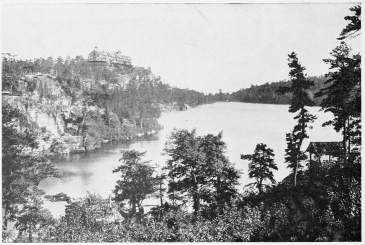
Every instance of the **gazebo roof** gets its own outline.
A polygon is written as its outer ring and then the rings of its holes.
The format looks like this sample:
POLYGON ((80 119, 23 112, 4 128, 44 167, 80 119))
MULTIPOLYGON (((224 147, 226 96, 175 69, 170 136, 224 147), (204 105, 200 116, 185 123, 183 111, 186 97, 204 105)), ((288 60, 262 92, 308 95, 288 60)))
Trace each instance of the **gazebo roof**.
POLYGON ((325 154, 330 155, 340 153, 342 149, 342 142, 310 142, 310 143, 307 149, 306 148, 306 152, 315 153, 325 154))

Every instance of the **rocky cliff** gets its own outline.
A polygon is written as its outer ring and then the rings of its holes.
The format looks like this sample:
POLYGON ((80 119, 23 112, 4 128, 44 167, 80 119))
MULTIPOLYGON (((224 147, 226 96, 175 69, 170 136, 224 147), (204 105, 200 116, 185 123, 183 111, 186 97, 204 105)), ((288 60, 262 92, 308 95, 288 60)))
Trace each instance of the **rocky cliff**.
POLYGON ((76 91, 79 97, 73 98, 65 93, 55 79, 48 76, 32 76, 22 78, 25 89, 19 96, 7 96, 3 97, 3 102, 18 108, 26 115, 30 125, 38 134, 39 152, 50 155, 59 154, 68 154, 94 150, 100 147, 104 143, 116 140, 128 139, 158 132, 162 128, 154 118, 145 118, 142 126, 125 118, 120 118, 112 111, 101 108, 95 105, 90 105, 86 103, 81 91, 76 91))

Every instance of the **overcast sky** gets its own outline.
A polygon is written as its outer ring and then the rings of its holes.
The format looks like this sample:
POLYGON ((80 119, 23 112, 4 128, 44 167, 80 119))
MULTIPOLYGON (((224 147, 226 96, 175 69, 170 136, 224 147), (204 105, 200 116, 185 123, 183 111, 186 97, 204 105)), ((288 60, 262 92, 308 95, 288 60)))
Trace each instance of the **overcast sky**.
MULTIPOLYGON (((300 61, 307 69, 307 75, 322 75, 328 72, 328 66, 321 60, 330 57, 329 53, 341 42, 336 39, 348 22, 343 19, 346 15, 353 15, 349 9, 355 3, 341 4, 337 3, 323 4, 234 4, 110 4, 24 4, 2 5, 1 44, 2 52, 9 52, 21 59, 33 59, 37 57, 61 57, 81 55, 86 58, 96 44, 100 50, 115 51, 119 50, 124 54, 130 56, 134 66, 151 67, 153 73, 162 77, 164 81, 173 86, 192 89, 207 93, 217 93, 221 88, 223 92, 233 92, 252 85, 288 79, 287 55, 293 51, 297 53, 300 61)), ((360 37, 349 42, 357 53, 360 49, 360 37)))

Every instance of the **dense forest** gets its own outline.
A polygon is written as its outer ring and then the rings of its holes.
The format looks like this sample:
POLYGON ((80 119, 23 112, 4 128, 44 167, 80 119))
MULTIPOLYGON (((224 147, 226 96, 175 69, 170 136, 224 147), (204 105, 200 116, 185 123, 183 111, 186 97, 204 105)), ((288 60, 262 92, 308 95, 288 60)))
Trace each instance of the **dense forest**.
MULTIPOLYGON (((241 89, 232 93, 223 93, 220 91, 214 94, 210 93, 206 94, 192 90, 172 87, 169 84, 163 83, 160 77, 153 74, 150 68, 146 69, 141 67, 126 66, 119 66, 111 67, 105 64, 93 65, 81 56, 77 56, 74 58, 67 57, 66 60, 59 56, 55 61, 52 56, 46 59, 42 58, 37 58, 33 60, 27 60, 3 61, 3 89, 12 86, 14 94, 20 93, 16 79, 12 76, 6 76, 9 71, 17 77, 20 76, 25 72, 39 72, 45 74, 56 74, 56 79, 62 87, 66 94, 70 96, 75 100, 77 92, 82 90, 82 80, 93 80, 101 86, 95 86, 93 91, 89 92, 83 91, 85 95, 89 95, 92 99, 91 101, 101 107, 107 105, 119 112, 119 116, 131 114, 138 114, 130 111, 138 110, 124 102, 130 102, 134 105, 142 100, 149 104, 152 102, 157 103, 170 103, 177 102, 181 109, 185 103, 192 107, 206 103, 213 103, 219 101, 233 101, 255 103, 280 104, 290 104, 291 94, 282 95, 275 92, 281 86, 290 86, 292 81, 283 81, 267 83, 262 85, 253 85, 249 88, 241 89), (120 90, 108 89, 110 84, 117 84, 127 78, 127 87, 120 90), (134 94, 137 97, 142 99, 133 98, 134 94), (131 101, 127 101, 126 97, 130 98, 131 101)), ((325 76, 314 76, 308 78, 315 83, 310 87, 311 97, 323 87, 327 79, 325 76)), ((320 105, 321 98, 314 98, 315 105, 320 105)), ((31 91, 35 87, 34 82, 27 85, 31 91)), ((37 91, 44 94, 44 91, 37 91)))
MULTIPOLYGON (((77 56, 73 58, 68 57, 64 59, 60 57, 54 60, 52 56, 46 59, 42 58, 37 58, 33 60, 4 60, 2 65, 4 70, 2 80, 3 90, 12 86, 13 94, 20 94, 23 92, 19 87, 18 78, 25 74, 39 73, 53 75, 59 83, 66 94, 75 98, 78 91, 86 92, 83 88, 83 81, 88 81, 92 80, 95 84, 91 87, 92 95, 92 102, 102 106, 102 102, 111 102, 115 104, 120 104, 120 101, 114 101, 113 99, 121 97, 129 97, 132 101, 136 95, 143 100, 147 100, 143 97, 151 98, 157 103, 164 103, 177 102, 181 104, 185 103, 194 106, 204 103, 204 94, 193 90, 176 88, 162 82, 160 77, 153 74, 150 68, 146 69, 142 67, 126 66, 120 65, 113 66, 106 63, 102 63, 94 64, 81 56, 77 56), (125 86, 113 86, 113 84, 121 84, 125 86)), ((29 81, 27 85, 28 90, 35 90, 34 82, 29 81)))
MULTIPOLYGON (((290 85, 290 81, 254 86, 249 89, 239 91, 231 94, 219 92, 215 94, 205 94, 192 90, 173 87, 163 82, 160 77, 153 74, 150 68, 136 67, 129 65, 125 65, 105 63, 93 63, 79 55, 74 58, 39 58, 32 60, 3 59, 2 68, 2 89, 11 93, 11 100, 5 99, 4 104, 8 102, 22 111, 32 123, 32 129, 39 132, 43 139, 41 146, 43 153, 49 156, 57 155, 61 152, 72 153, 95 150, 105 142, 117 140, 126 140, 144 135, 158 132, 162 127, 158 122, 161 112, 173 110, 182 110, 204 104, 222 101, 233 101, 263 103, 290 103, 291 94, 281 95, 273 92, 281 85, 290 85), (36 116, 47 117, 43 113, 47 113, 49 118, 56 121, 57 125, 41 124, 36 116), (59 132, 54 141, 54 135, 48 133, 50 127, 59 132), (50 147, 42 147, 46 144, 50 147)), ((315 85, 310 88, 313 94, 323 87, 324 78, 314 78, 315 85)), ((314 98, 316 106, 322 98, 314 98)))
MULTIPOLYGON (((222 138, 222 133, 198 136, 194 130, 175 130, 171 132, 162 154, 168 157, 162 171, 157 171, 148 159, 144 159, 145 153, 132 150, 121 152, 120 165, 113 172, 120 177, 108 201, 94 193, 77 200, 69 198, 65 193, 49 196, 37 187, 45 178, 60 178, 57 170, 46 157, 31 153, 37 148, 36 134, 25 114, 19 109, 5 103, 2 107, 2 174, 3 242, 236 242, 240 241, 267 242, 361 241, 361 54, 352 54, 345 41, 358 36, 361 30, 361 5, 350 8, 354 15, 345 17, 349 24, 342 30, 338 39, 342 41, 324 62, 331 67, 324 78, 307 77, 296 53, 292 52, 287 56, 288 61, 290 81, 251 87, 235 95, 238 100, 250 99, 250 93, 262 94, 262 100, 282 103, 287 102, 296 124, 286 135, 285 161, 291 173, 278 184, 273 177, 278 168, 273 150, 264 143, 257 143, 254 153, 242 150, 241 160, 249 163, 248 173, 241 173, 225 155, 226 145, 222 138), (307 107, 317 104, 324 110, 333 113, 334 119, 323 124, 341 133, 343 137, 331 159, 322 157, 330 153, 315 145, 309 159, 300 148, 316 116, 309 113, 307 107), (66 203, 65 215, 56 219, 42 206, 44 199, 66 203), (161 203, 146 214, 143 209, 143 201, 151 197, 159 198, 161 203), (240 177, 248 177, 252 182, 243 187, 238 184, 240 177), (260 92, 266 86, 266 91, 260 92)), ((170 102, 189 103, 196 105, 207 102, 205 95, 194 91, 172 88, 168 85, 161 83, 159 78, 153 78, 149 69, 122 67, 121 75, 128 74, 127 69, 133 69, 134 75, 123 90, 110 92, 105 83, 85 92, 85 102, 115 111, 119 120, 127 119, 143 126, 145 119, 158 117, 159 111, 153 103, 170 102)), ((65 60, 56 77, 66 93, 78 100, 77 88, 83 86, 75 72, 76 67, 83 78, 92 78, 99 82, 103 80, 113 83, 113 71, 99 67, 92 70, 81 57, 78 63, 74 60, 70 69, 64 69, 72 62, 65 60)), ((39 69, 58 70, 57 66, 42 66, 35 62, 27 62, 32 66, 39 65, 39 69)), ((11 77, 5 73, 3 84, 15 87, 11 77)), ((224 100, 227 94, 219 93, 208 98, 224 100)), ((40 89, 30 81, 27 85, 32 89, 40 89)), ((105 124, 109 123, 109 118, 105 116, 105 124)))
MULTIPOLYGON (((285 94, 283 95, 276 92, 280 87, 291 86, 291 80, 287 81, 283 81, 268 83, 261 85, 253 85, 249 88, 239 90, 235 92, 230 95, 229 100, 234 101, 253 103, 276 104, 289 104, 293 96, 292 93, 285 94)), ((318 106, 321 104, 322 98, 320 97, 314 97, 314 94, 318 92, 327 85, 324 83, 329 79, 324 76, 314 77, 309 77, 307 78, 315 83, 308 89, 309 95, 314 99, 314 105, 318 106)))
POLYGON ((17 108, 28 117, 28 120, 33 122, 31 126, 33 130, 38 131, 43 139, 42 145, 53 145, 44 150, 44 154, 53 155, 59 152, 77 152, 93 150, 100 147, 103 142, 109 142, 115 140, 125 140, 157 132, 163 127, 157 121, 163 111, 181 110, 207 103, 206 99, 204 94, 193 90, 176 88, 162 82, 161 78, 153 74, 150 68, 137 67, 130 65, 116 65, 108 63, 93 63, 79 55, 75 58, 68 57, 64 60, 59 56, 55 61, 52 57, 46 59, 40 58, 25 61, 8 58, 3 58, 2 69, 2 84, 3 94, 9 92, 11 96, 4 98, 3 103, 8 103, 17 108), (39 118, 46 118, 50 121, 56 121, 55 125, 43 124, 39 118), (46 133, 53 128, 53 134, 46 133), (59 139, 51 142, 54 137, 59 139))

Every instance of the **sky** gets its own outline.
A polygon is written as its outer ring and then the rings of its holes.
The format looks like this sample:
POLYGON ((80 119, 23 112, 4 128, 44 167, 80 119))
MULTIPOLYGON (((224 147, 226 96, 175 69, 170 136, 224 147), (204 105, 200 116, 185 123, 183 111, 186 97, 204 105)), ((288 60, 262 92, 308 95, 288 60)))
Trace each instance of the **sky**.
MULTIPOLYGON (((321 60, 331 57, 330 52, 341 42, 336 39, 341 31, 348 24, 344 17, 353 13, 348 9, 356 3, 280 4, 80 4, 21 4, 1 4, 1 53, 13 53, 19 59, 33 59, 39 57, 73 57, 80 55, 86 58, 96 45, 101 50, 112 52, 120 51, 131 57, 133 65, 148 68, 172 86, 193 89, 205 93, 232 92, 255 85, 287 79, 289 71, 287 58, 289 53, 296 52, 302 65, 307 68, 306 73, 310 76, 318 76, 327 73, 329 67, 321 60)), ((353 47, 355 53, 360 52, 360 36, 348 42, 349 46, 353 47)))

